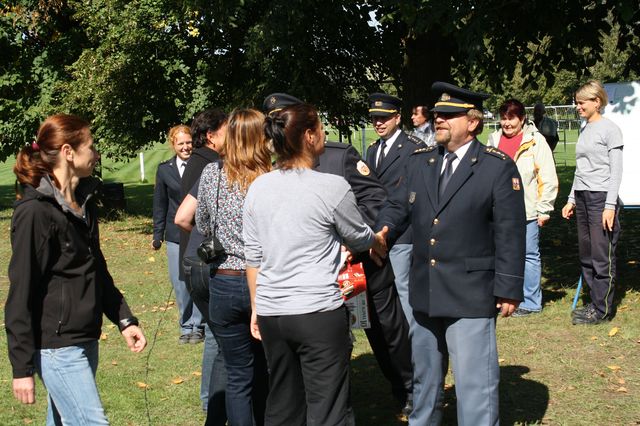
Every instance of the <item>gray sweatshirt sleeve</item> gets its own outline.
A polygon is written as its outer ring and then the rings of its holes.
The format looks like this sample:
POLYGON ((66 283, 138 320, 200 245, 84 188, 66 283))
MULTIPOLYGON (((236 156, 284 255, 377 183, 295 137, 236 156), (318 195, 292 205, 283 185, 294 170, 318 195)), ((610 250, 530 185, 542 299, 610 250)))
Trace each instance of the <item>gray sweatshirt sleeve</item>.
POLYGON ((357 205, 353 192, 350 189, 345 195, 336 208, 334 212, 335 226, 338 233, 342 238, 345 245, 354 252, 361 252, 370 248, 374 241, 374 234, 370 227, 363 220, 357 205))
POLYGON ((623 165, 623 146, 619 146, 609 150, 609 156, 610 178, 605 205, 606 208, 615 209, 617 203, 618 193, 622 179, 623 165))
POLYGON ((245 199, 243 214, 243 233, 245 257, 247 266, 256 268, 260 267, 262 259, 262 246, 258 238, 257 226, 255 214, 253 207, 253 195, 250 190, 245 199))

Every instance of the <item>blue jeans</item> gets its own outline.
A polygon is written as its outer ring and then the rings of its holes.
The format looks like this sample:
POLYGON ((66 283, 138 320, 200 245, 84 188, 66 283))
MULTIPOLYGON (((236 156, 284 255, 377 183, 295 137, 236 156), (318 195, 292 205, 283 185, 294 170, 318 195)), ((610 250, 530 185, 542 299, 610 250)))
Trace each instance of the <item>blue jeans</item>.
POLYGON ((179 264, 180 260, 179 253, 179 243, 165 242, 167 249, 169 276, 173 286, 179 311, 179 324, 181 331, 181 335, 188 334, 198 329, 203 327, 203 317, 197 307, 193 302, 184 282, 179 279, 179 264))
POLYGON ((41 349, 37 351, 34 359, 37 371, 43 382, 48 394, 47 426, 67 424, 77 425, 109 425, 98 393, 95 377, 99 357, 98 340, 85 343, 56 349, 41 349))
POLYGON ((396 288, 402 307, 404 313, 410 328, 413 321, 413 310, 409 302, 409 281, 413 244, 395 244, 389 252, 389 259, 391 263, 395 277, 395 282, 396 288))
POLYGON ((226 407, 229 424, 235 426, 249 426, 258 425, 263 425, 267 391, 267 374, 266 363, 261 343, 251 336, 249 326, 251 314, 250 296, 246 276, 234 276, 217 274, 212 276, 210 286, 209 318, 213 326, 213 331, 221 346, 227 372, 226 407))
POLYGON ((526 252, 524 278, 524 301, 518 306, 529 311, 538 312, 542 310, 542 294, 540 282, 541 282, 541 258, 539 248, 539 228, 537 220, 527 221, 526 230, 526 252))
POLYGON ((223 355, 219 345, 213 334, 208 316, 209 302, 209 285, 211 269, 210 265, 203 262, 197 257, 184 256, 183 264, 186 287, 189 291, 193 301, 206 319, 205 328, 205 339, 202 360, 202 372, 200 396, 205 411, 210 409, 212 418, 219 423, 211 423, 224 425, 226 421, 225 406, 226 371, 224 365, 223 355))

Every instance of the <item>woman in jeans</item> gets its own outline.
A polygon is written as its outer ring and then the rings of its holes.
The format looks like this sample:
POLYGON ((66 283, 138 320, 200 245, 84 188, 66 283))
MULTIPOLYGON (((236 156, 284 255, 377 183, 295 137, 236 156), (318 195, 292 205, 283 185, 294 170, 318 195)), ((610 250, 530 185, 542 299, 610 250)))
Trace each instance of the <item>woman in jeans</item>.
POLYGON ((251 326, 253 335, 262 339, 270 374, 270 389, 264 423, 271 425, 342 425, 346 423, 349 398, 349 359, 351 347, 347 313, 337 282, 340 265, 340 247, 343 242, 353 253, 368 250, 375 243, 379 252, 384 245, 383 234, 376 236, 361 218, 351 186, 341 177, 312 170, 318 157, 324 150, 325 135, 316 109, 307 103, 286 107, 275 117, 266 118, 265 132, 276 150, 278 169, 257 178, 250 187, 245 201, 243 222, 247 272, 253 305, 251 326))
POLYGON ((577 90, 575 97, 577 111, 581 118, 586 119, 586 124, 580 133, 576 147, 576 167, 573 183, 567 204, 562 208, 562 216, 567 219, 576 214, 582 278, 590 290, 591 303, 574 311, 572 320, 573 324, 596 324, 606 321, 610 321, 614 314, 613 302, 616 276, 616 257, 615 252, 621 229, 618 217, 619 206, 618 193, 622 177, 623 153, 623 137, 619 127, 600 113, 608 103, 608 96, 602 85, 597 81, 589 81, 577 90))
POLYGON ((502 103, 499 109, 501 128, 489 136, 487 145, 498 148, 509 156, 515 162, 521 177, 525 201, 526 217, 526 258, 524 276, 524 300, 511 316, 522 317, 542 312, 542 295, 541 284, 542 268, 539 244, 539 229, 547 224, 553 209, 558 190, 558 181, 552 152, 544 137, 531 122, 527 122, 525 108, 521 102, 515 99, 509 99, 502 103))
POLYGON ((221 345, 227 371, 226 407, 229 424, 233 426, 244 426, 261 425, 263 421, 266 392, 267 371, 261 344, 251 336, 249 325, 251 314, 249 291, 245 273, 246 267, 242 229, 243 204, 248 187, 258 176, 271 170, 271 154, 263 130, 264 114, 254 109, 237 109, 230 114, 223 149, 225 163, 215 162, 206 166, 201 176, 197 199, 196 224, 199 231, 207 236, 216 235, 225 250, 225 255, 212 261, 212 275, 210 285, 209 316, 216 337, 221 345))
POLYGON ((47 118, 38 131, 37 138, 19 152, 14 170, 22 190, 13 215, 11 230, 12 255, 9 267, 10 286, 5 308, 5 324, 13 375, 13 394, 22 403, 31 404, 35 402, 34 373, 39 375, 48 393, 47 425, 77 424, 108 425, 95 382, 103 314, 117 326, 132 352, 141 352, 147 344, 145 338, 121 293, 115 286, 100 248, 96 202, 99 181, 91 176, 96 163, 100 157, 95 148, 88 122, 76 116, 60 114, 47 118))

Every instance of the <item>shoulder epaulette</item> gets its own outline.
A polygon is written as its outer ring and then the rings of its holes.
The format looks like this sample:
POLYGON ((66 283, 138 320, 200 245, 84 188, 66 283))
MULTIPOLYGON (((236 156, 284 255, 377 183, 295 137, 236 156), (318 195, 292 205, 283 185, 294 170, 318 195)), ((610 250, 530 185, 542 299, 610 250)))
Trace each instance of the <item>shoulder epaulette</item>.
POLYGON ((424 144, 424 143, 421 139, 414 135, 406 135, 408 136, 408 140, 412 142, 417 145, 424 144))
POLYGON ((437 148, 437 145, 432 145, 434 146, 429 146, 420 148, 413 151, 411 155, 421 153, 427 153, 433 151, 437 148))
POLYGON ((488 154, 494 156, 503 160, 507 160, 509 157, 503 152, 496 148, 487 146, 484 151, 488 154))

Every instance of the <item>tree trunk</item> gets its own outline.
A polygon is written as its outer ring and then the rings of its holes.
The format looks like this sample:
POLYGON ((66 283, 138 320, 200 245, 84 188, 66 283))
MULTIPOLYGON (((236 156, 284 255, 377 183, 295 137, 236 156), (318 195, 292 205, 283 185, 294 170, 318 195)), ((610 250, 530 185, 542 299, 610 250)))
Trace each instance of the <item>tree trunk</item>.
POLYGON ((402 98, 404 102, 403 113, 403 123, 411 128, 411 112, 413 107, 419 105, 428 105, 431 109, 435 100, 430 89, 433 81, 441 81, 452 82, 451 73, 451 58, 454 46, 447 38, 443 37, 439 28, 434 28, 426 33, 409 36, 405 39, 405 60, 402 72, 402 98))

